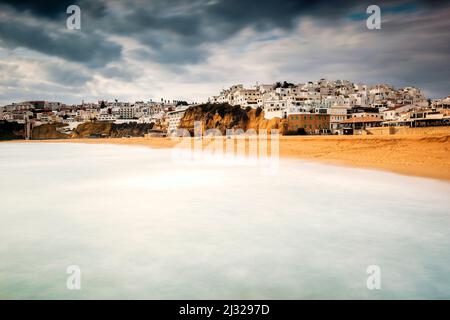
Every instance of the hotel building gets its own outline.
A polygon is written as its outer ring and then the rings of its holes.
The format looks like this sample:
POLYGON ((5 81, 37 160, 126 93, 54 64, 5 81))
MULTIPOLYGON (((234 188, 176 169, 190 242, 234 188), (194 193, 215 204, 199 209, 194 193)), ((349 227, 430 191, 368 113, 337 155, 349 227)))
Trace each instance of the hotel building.
POLYGON ((187 108, 183 108, 170 112, 167 113, 168 128, 167 130, 168 134, 170 134, 175 133, 179 126, 182 118, 184 115, 187 108))

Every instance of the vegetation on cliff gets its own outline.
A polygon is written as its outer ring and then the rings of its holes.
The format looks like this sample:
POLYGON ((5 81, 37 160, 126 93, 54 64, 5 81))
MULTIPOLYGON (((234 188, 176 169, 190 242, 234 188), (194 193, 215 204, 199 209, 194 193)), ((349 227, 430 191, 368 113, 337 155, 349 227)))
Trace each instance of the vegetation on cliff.
POLYGON ((20 124, 17 122, 0 121, 0 140, 22 139, 24 140, 25 136, 24 124, 20 124))
POLYGON ((140 123, 130 122, 132 123, 113 124, 112 128, 111 137, 122 137, 126 136, 137 137, 143 136, 151 130, 153 129, 154 125, 154 123, 140 123))

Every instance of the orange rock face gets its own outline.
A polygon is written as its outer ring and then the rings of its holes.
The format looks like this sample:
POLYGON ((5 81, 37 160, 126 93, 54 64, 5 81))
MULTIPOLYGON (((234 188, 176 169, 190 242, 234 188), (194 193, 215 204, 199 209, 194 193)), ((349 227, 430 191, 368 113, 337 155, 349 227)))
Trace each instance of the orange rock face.
POLYGON ((249 108, 244 110, 239 106, 233 106, 226 104, 205 104, 189 108, 185 113, 180 123, 180 128, 186 129, 193 135, 194 123, 199 120, 202 124, 203 132, 210 129, 218 129, 222 134, 226 134, 226 129, 241 129, 245 131, 252 129, 257 131, 264 130, 277 129, 281 134, 285 131, 287 127, 285 119, 275 118, 268 120, 264 118, 264 112, 260 109, 255 109, 249 108))

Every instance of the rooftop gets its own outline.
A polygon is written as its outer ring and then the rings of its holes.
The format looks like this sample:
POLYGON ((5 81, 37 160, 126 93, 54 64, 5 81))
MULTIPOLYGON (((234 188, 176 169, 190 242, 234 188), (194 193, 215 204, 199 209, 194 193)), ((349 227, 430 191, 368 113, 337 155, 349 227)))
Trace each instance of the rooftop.
POLYGON ((383 122, 384 121, 378 118, 372 117, 365 116, 367 117, 355 117, 341 121, 340 123, 344 124, 363 123, 364 123, 383 122))

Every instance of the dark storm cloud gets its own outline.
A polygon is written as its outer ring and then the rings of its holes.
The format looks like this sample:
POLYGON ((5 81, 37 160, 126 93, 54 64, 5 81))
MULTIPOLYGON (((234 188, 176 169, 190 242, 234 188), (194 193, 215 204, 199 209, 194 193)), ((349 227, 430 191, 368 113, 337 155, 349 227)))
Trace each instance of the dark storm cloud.
POLYGON ((73 4, 77 4, 77 0, 47 0, 43 1, 29 0, 0 0, 0 4, 5 4, 11 6, 15 8, 19 11, 26 12, 31 12, 37 15, 52 17, 60 16, 65 14, 66 9, 69 5, 73 4))
POLYGON ((167 1, 162 0, 145 3, 137 1, 127 2, 120 11, 120 2, 104 2, 106 6, 117 10, 113 13, 93 22, 97 28, 111 34, 117 34, 133 37, 153 50, 148 58, 161 64, 194 64, 202 61, 209 55, 206 45, 220 42, 231 38, 244 28, 251 27, 259 31, 266 31, 272 28, 291 29, 300 15, 316 15, 321 17, 325 20, 335 16, 344 15, 350 8, 354 7, 356 2, 342 1, 334 1, 331 6, 329 2, 321 1, 301 1, 297 0, 271 1, 267 0, 255 1, 230 0, 222 1, 207 0, 187 1, 177 0, 167 1))
POLYGON ((65 28, 43 21, 37 23, 31 22, 27 22, 27 19, 21 19, 17 17, 11 17, 7 19, 0 20, 0 42, 2 46, 14 49, 21 47, 31 49, 40 53, 61 58, 73 62, 81 63, 91 67, 101 67, 113 60, 117 60, 121 55, 121 46, 106 39, 105 36, 95 33, 85 33, 73 30, 70 31, 65 28))
POLYGON ((112 16, 100 24, 101 28, 114 33, 135 35, 144 42, 158 48, 160 43, 159 37, 155 37, 155 33, 162 33, 166 42, 173 39, 186 45, 196 45, 204 43, 219 42, 228 39, 246 27, 253 27, 257 30, 264 31, 274 28, 291 29, 296 19, 303 15, 314 15, 326 19, 343 15, 356 5, 360 6, 361 1, 322 1, 286 0, 282 1, 264 0, 257 1, 225 0, 220 1, 208 0, 194 1, 187 5, 188 1, 176 0, 170 1, 153 1, 146 6, 139 2, 131 2, 127 4, 123 13, 112 16))
POLYGON ((82 6, 84 10, 88 10, 93 15, 98 15, 102 14, 105 8, 103 1, 77 0, 46 0, 42 1, 32 0, 0 0, 0 5, 3 4, 14 9, 19 12, 24 13, 30 13, 39 16, 48 18, 57 19, 66 16, 66 10, 69 5, 78 5, 82 6))
MULTIPOLYGON (((11 45, 27 47, 50 55, 54 55, 78 62, 84 62, 94 65, 108 62, 120 58, 120 49, 103 37, 98 36, 96 32, 113 35, 131 36, 152 49, 152 53, 148 58, 163 64, 190 64, 197 63, 207 56, 207 49, 198 47, 204 44, 216 43, 229 39, 245 28, 250 27, 262 32, 275 28, 290 30, 299 18, 309 16, 320 20, 324 23, 335 23, 336 19, 347 17, 354 11, 365 13, 365 9, 373 1, 366 0, 362 1, 286 0, 281 1, 267 0, 252 1, 236 0, 192 0, 119 1, 109 0, 99 0, 95 1, 77 0, 24 1, 0 0, 5 5, 19 12, 26 12, 42 19, 42 27, 49 21, 58 21, 64 28, 66 7, 71 4, 78 4, 82 10, 82 23, 88 23, 81 32, 70 35, 66 33, 49 36, 45 34, 46 30, 19 24, 0 26, 0 39, 11 45)), ((392 7, 403 3, 412 4, 418 8, 427 8, 441 6, 449 1, 408 1, 390 0, 379 3, 383 7, 392 7)))
MULTIPOLYGON (((265 31, 277 28, 291 30, 302 17, 311 17, 325 25, 332 25, 356 12, 367 18, 366 9, 373 1, 369 0, 358 1, 338 0, 334 1, 286 0, 281 1, 265 0, 254 1, 232 0, 199 0, 195 1, 173 0, 157 0, 149 2, 131 1, 122 6, 123 10, 96 21, 96 26, 100 29, 112 34, 130 35, 154 50, 149 58, 160 63, 173 64, 190 64, 202 61, 208 55, 208 49, 198 47, 205 44, 214 44, 231 38, 245 28, 252 28, 258 31, 265 31)), ((427 10, 448 5, 449 1, 405 1, 392 0, 379 2, 382 9, 396 10, 405 6, 414 8, 414 10, 427 10)), ((112 7, 119 2, 107 1, 103 5, 112 7)))

